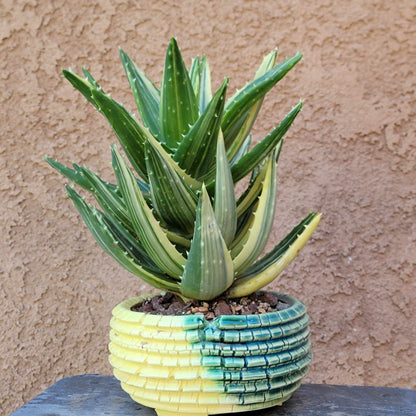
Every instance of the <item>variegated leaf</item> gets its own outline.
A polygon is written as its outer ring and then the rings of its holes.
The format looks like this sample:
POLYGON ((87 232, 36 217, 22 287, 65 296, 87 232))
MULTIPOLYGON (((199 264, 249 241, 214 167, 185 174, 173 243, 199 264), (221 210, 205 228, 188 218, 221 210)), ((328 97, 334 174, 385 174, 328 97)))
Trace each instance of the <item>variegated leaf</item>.
POLYGON ((79 169, 72 169, 64 165, 59 162, 48 157, 45 157, 46 162, 60 173, 81 187, 89 191, 92 191, 92 187, 88 180, 82 173, 79 169))
POLYGON ((132 257, 135 262, 141 265, 149 271, 163 276, 163 271, 159 269, 147 254, 137 237, 121 223, 119 221, 112 213, 101 213, 102 220, 106 225, 120 246, 122 248, 132 257))
MULTIPOLYGON (((250 132, 259 112, 263 102, 264 96, 261 96, 252 106, 248 112, 246 117, 239 130, 238 133, 229 148, 227 153, 229 160, 233 160, 237 154, 241 146, 242 146, 250 132)), ((262 63, 256 73, 254 79, 258 79, 262 76, 274 66, 277 54, 277 52, 273 51, 264 58, 262 63)))
POLYGON ((199 105, 199 113, 201 114, 204 112, 211 101, 212 97, 212 91, 210 69, 209 64, 207 59, 204 55, 201 60, 200 69, 200 82, 199 105))
POLYGON ((197 57, 192 60, 191 66, 188 72, 189 76, 194 92, 196 100, 198 101, 199 97, 200 87, 200 61, 199 57, 197 57))
POLYGON ((120 53, 123 65, 133 92, 137 106, 144 124, 149 129, 153 136, 157 137, 160 141, 162 138, 159 121, 160 105, 160 92, 156 87, 136 65, 123 50, 120 49, 120 53))
POLYGON ((159 218, 171 228, 179 230, 185 235, 192 235, 196 216, 196 210, 198 198, 195 192, 190 188, 173 168, 169 164, 152 144, 148 142, 145 147, 146 151, 146 163, 151 191, 153 206, 159 218))
POLYGON ((292 109, 281 123, 269 134, 235 164, 231 167, 234 182, 238 182, 249 173, 268 156, 271 151, 276 148, 292 124, 302 107, 302 102, 301 102, 292 109))
POLYGON ((218 139, 216 158, 216 173, 215 190, 214 207, 215 217, 224 239, 228 247, 229 247, 234 238, 237 225, 237 218, 236 203, 234 189, 234 185, 222 135, 221 130, 218 139))
MULTIPOLYGON (((258 197, 262 189, 262 185, 265 175, 267 166, 265 164, 261 166, 257 166, 252 172, 252 175, 247 188, 237 201, 237 217, 239 218, 252 207, 254 202, 258 197)), ((278 162, 281 150, 284 140, 281 140, 277 146, 275 153, 276 153, 276 165, 278 162)))
POLYGON ((270 283, 288 266, 305 244, 316 228, 321 218, 321 214, 311 213, 297 226, 269 253, 240 275, 226 294, 230 297, 238 297, 245 296, 258 290, 270 283))
POLYGON ((203 186, 198 206, 195 230, 188 257, 181 283, 181 291, 183 295, 189 298, 210 300, 218 296, 231 286, 233 279, 233 269, 232 260, 220 230, 216 222, 214 212, 210 202, 210 198, 205 188, 203 186))
POLYGON ((151 271, 144 266, 135 262, 131 256, 122 248, 103 220, 102 214, 93 207, 89 207, 85 202, 71 187, 67 186, 67 191, 69 196, 73 201, 75 206, 78 210, 87 226, 100 246, 121 265, 130 272, 134 274, 153 286, 162 290, 166 290, 175 292, 179 292, 179 284, 173 280, 170 280, 163 275, 151 271))
POLYGON ((133 167, 143 180, 147 180, 147 175, 144 157, 144 145, 146 138, 150 133, 120 104, 116 102, 100 90, 92 90, 93 99, 98 106, 100 112, 106 117, 117 136, 127 156, 133 167))
POLYGON ((231 254, 233 258, 234 268, 237 275, 249 267, 257 258, 260 255, 266 244, 272 228, 274 218, 276 194, 275 154, 273 151, 267 163, 267 168, 260 196, 256 206, 253 210, 251 224, 240 244, 233 248, 231 254))
POLYGON ((92 90, 96 87, 88 80, 83 79, 76 74, 69 70, 63 70, 63 74, 67 80, 71 83, 74 88, 81 92, 84 97, 92 104, 97 108, 98 108, 97 104, 92 96, 92 90))
POLYGON ((95 173, 84 167, 80 167, 80 170, 91 185, 93 194, 104 211, 113 213, 118 220, 131 227, 131 223, 129 217, 125 204, 120 195, 116 191, 115 187, 99 178, 95 173))
POLYGON ((294 56, 285 60, 284 62, 275 66, 260 77, 255 79, 238 92, 232 97, 227 102, 223 119, 222 126, 226 146, 227 150, 238 133, 246 117, 247 113, 257 101, 263 97, 270 89, 290 71, 303 56, 299 53, 294 56))
POLYGON ((167 274, 177 279, 182 275, 185 262, 185 258, 180 254, 169 240, 159 223, 146 203, 141 193, 133 175, 120 154, 114 146, 112 147, 113 159, 113 163, 119 187, 125 201, 134 230, 144 248, 155 264, 167 274))
POLYGON ((149 134, 147 139, 152 145, 160 154, 165 161, 173 168, 189 187, 194 190, 199 190, 203 184, 201 182, 186 173, 172 157, 159 142, 155 139, 149 134))
POLYGON ((263 182, 265 177, 266 169, 266 165, 262 165, 259 169, 256 169, 255 174, 253 174, 246 190, 240 197, 237 202, 237 217, 239 218, 252 207, 254 202, 256 201, 260 194, 262 189, 263 182))
POLYGON ((236 163, 244 156, 249 152, 251 144, 252 139, 251 134, 249 134, 241 145, 238 150, 232 158, 230 162, 231 167, 232 166, 236 163))

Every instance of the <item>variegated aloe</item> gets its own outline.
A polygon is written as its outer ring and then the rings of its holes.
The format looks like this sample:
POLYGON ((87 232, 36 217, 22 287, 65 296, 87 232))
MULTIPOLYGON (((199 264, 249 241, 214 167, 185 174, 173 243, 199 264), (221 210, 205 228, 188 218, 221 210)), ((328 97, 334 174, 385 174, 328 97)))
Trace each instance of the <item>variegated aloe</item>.
POLYGON ((84 78, 65 70, 64 75, 109 121, 134 171, 128 165, 116 146, 112 146, 112 162, 117 184, 108 183, 87 168, 74 165, 69 168, 52 159, 46 159, 57 170, 82 188, 92 193, 100 207, 89 206, 72 187, 67 187, 68 194, 100 246, 124 267, 156 288, 176 293, 185 298, 210 300, 223 294, 231 298, 248 295, 273 281, 298 253, 317 226, 321 215, 311 212, 278 244, 258 261, 271 231, 275 209, 276 189, 276 168, 284 136, 301 109, 302 103, 297 104, 277 127, 261 141, 252 147, 250 132, 265 95, 302 57, 298 54, 276 65, 276 52, 272 52, 264 58, 253 80, 226 101, 227 78, 213 95, 207 58, 195 58, 187 71, 176 42, 173 38, 168 46, 162 82, 159 90, 122 50, 121 58, 139 110, 141 121, 108 95, 87 70, 83 68, 84 78), (235 183, 251 174, 245 192, 237 199, 234 191, 235 183))

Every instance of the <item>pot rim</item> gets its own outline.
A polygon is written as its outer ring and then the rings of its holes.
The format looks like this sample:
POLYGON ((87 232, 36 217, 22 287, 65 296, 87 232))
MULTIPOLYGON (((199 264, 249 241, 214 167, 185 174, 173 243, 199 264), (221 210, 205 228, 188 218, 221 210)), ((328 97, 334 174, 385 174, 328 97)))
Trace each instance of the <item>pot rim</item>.
POLYGON ((263 326, 287 323, 300 317, 306 314, 306 306, 296 298, 290 295, 272 291, 271 292, 280 300, 288 304, 287 308, 277 311, 269 312, 261 314, 239 315, 221 315, 212 320, 207 320, 202 314, 180 315, 167 315, 151 314, 143 312, 133 311, 130 308, 145 300, 164 293, 162 292, 139 296, 125 300, 118 304, 112 311, 113 318, 120 319, 126 322, 141 322, 143 325, 147 323, 153 326, 157 322, 157 327, 181 327, 186 329, 203 328, 209 326, 214 326, 220 329, 241 329, 251 327, 263 326))

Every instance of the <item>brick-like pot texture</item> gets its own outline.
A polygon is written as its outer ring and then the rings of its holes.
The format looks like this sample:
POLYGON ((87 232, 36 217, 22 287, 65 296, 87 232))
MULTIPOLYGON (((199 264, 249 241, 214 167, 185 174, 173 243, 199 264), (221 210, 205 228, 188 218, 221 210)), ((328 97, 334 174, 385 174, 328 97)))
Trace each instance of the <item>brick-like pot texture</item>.
POLYGON ((319 383, 357 384, 416 388, 416 249, 416 134, 415 127, 416 5, 414 1, 259 1, 149 1, 105 0, 97 2, 82 0, 43 1, 1 0, 0 5, 0 131, 0 236, 1 359, 0 412, 6 415, 62 377, 83 373, 111 373, 107 358, 108 327, 112 307, 123 299, 147 292, 149 288, 123 270, 96 245, 64 191, 64 180, 42 160, 45 154, 67 163, 82 163, 112 181, 109 147, 116 139, 106 121, 61 77, 61 69, 69 67, 79 72, 84 64, 111 95, 133 111, 135 105, 117 52, 120 45, 155 81, 161 78, 165 49, 171 36, 176 36, 188 65, 194 55, 208 55, 216 88, 225 76, 231 76, 230 92, 250 80, 265 53, 278 46, 281 59, 302 50, 304 59, 268 96, 255 130, 255 140, 263 137, 302 98, 305 107, 287 136, 278 169, 279 191, 275 228, 268 249, 310 210, 322 211, 324 217, 316 233, 295 262, 270 287, 295 295, 308 305, 311 318, 314 359, 307 381, 319 383))

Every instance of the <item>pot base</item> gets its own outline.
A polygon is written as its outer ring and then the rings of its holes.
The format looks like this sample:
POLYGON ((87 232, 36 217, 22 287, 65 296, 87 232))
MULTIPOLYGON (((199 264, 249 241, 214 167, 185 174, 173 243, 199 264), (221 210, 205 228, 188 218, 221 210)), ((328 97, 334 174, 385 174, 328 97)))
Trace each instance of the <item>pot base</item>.
POLYGON ((252 411, 256 411, 264 409, 271 407, 280 406, 286 401, 290 399, 291 394, 283 399, 275 400, 268 403, 258 404, 252 407, 248 406, 241 406, 235 407, 227 405, 221 408, 221 406, 207 407, 209 408, 200 407, 196 404, 192 407, 185 410, 182 408, 176 411, 154 408, 158 416, 184 416, 188 415, 197 416, 205 416, 236 413, 252 411))
MULTIPOLYGON (((180 416, 184 414, 182 413, 174 412, 163 410, 154 409, 156 410, 157 416, 180 416)), ((202 412, 204 413, 193 413, 194 416, 208 416, 208 413, 202 412)))
MULTIPOLYGON (((172 412, 168 410, 161 410, 155 409, 157 416, 180 416, 184 414, 179 412, 172 412)), ((204 413, 191 413, 195 416, 208 416, 208 413, 204 413)))

